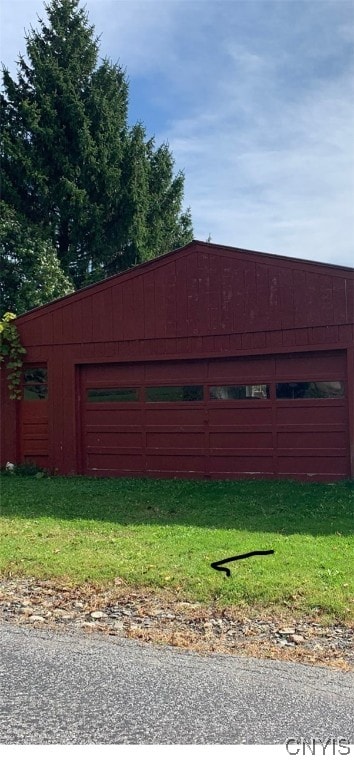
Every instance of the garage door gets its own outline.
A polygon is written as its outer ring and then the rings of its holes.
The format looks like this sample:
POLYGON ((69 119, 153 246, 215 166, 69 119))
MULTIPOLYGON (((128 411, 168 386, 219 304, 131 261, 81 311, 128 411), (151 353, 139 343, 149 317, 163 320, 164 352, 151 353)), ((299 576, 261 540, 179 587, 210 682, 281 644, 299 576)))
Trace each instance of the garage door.
POLYGON ((88 365, 81 368, 82 472, 94 475, 137 475, 227 478, 276 476, 336 480, 349 476, 349 447, 346 390, 346 369, 344 353, 307 354, 221 359, 198 361, 88 365))

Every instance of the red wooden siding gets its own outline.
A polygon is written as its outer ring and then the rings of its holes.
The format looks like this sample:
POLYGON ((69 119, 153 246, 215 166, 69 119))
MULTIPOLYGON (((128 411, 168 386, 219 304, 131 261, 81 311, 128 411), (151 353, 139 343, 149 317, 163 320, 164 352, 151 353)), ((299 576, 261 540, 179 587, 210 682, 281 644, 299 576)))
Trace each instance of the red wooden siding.
POLYGON ((323 480, 341 480, 349 475, 349 448, 346 397, 338 399, 276 400, 275 384, 291 380, 331 381, 346 380, 345 354, 337 353, 318 355, 305 355, 201 361, 189 361, 140 364, 86 365, 81 367, 82 472, 94 475, 140 475, 226 478, 251 476, 274 477, 310 477, 323 480), (210 385, 247 384, 269 384, 270 398, 262 400, 211 400, 209 394, 210 385), (150 386, 199 385, 203 386, 203 399, 195 402, 149 402, 147 393, 150 386), (134 388, 137 398, 136 402, 90 402, 88 393, 100 389, 107 394, 111 388, 134 388))
MULTIPOLYGON (((86 453, 82 417, 88 428, 96 408, 84 409, 80 402, 82 382, 78 372, 103 370, 102 365, 134 363, 136 373, 143 370, 143 381, 154 370, 165 374, 170 364, 181 374, 194 363, 201 366, 202 385, 208 386, 219 367, 225 375, 227 358, 241 371, 246 364, 259 376, 270 365, 271 399, 260 403, 196 404, 160 409, 153 404, 130 403, 114 409, 113 428, 122 420, 122 430, 111 431, 110 446, 121 450, 145 449, 144 472, 172 472, 175 447, 182 457, 181 435, 188 435, 185 458, 179 458, 181 471, 228 477, 233 475, 234 460, 226 427, 230 427, 240 473, 253 472, 256 465, 264 476, 292 472, 291 457, 297 457, 297 476, 316 475, 354 476, 354 270, 219 246, 195 241, 186 247, 21 316, 17 321, 29 363, 47 363, 49 388, 46 438, 43 420, 35 430, 33 417, 10 401, 3 384, 2 462, 23 460, 30 449, 39 460, 39 444, 42 440, 43 460, 63 473, 83 471, 86 453), (294 402, 289 410, 285 402, 275 402, 276 365, 287 355, 317 355, 317 364, 337 352, 346 386, 346 400, 310 406, 307 402, 294 402), (314 473, 307 472, 312 455, 314 473)), ((292 357, 288 359, 286 377, 290 375, 292 357)), ((304 380, 312 380, 311 364, 304 380)))
POLYGON ((48 401, 21 401, 21 457, 23 462, 28 462, 43 467, 49 467, 48 421, 48 401))
POLYGON ((353 275, 352 270, 265 256, 202 244, 196 244, 154 261, 92 287, 28 314, 19 320, 25 344, 35 345, 80 342, 123 342, 140 339, 186 338, 230 334, 251 334, 284 330, 303 329, 302 343, 308 343, 307 328, 354 324, 353 275))

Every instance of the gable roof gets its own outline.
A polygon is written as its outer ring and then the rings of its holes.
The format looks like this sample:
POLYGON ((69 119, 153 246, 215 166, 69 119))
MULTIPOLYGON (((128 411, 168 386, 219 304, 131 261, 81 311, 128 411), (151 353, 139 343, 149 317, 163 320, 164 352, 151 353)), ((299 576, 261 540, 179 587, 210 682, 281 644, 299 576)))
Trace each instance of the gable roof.
POLYGON ((185 257, 194 252, 201 252, 216 256, 221 254, 258 262, 271 260, 278 262, 279 266, 306 269, 321 273, 335 270, 337 274, 342 272, 342 277, 354 276, 354 268, 292 257, 223 245, 194 239, 186 245, 150 260, 134 266, 112 276, 99 281, 59 298, 55 299, 18 316, 15 321, 24 321, 44 312, 53 307, 63 306, 85 296, 89 296, 106 287, 123 282, 143 272, 153 271, 165 263, 185 257))

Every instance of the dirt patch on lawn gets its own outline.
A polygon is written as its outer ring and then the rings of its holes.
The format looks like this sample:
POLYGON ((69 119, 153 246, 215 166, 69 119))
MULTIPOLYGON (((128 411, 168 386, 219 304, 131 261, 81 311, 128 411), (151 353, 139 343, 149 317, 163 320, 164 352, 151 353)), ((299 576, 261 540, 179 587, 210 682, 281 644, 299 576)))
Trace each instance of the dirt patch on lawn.
POLYGON ((75 628, 88 633, 95 632, 138 639, 145 642, 162 643, 203 653, 219 653, 285 660, 321 665, 348 671, 354 669, 354 623, 324 623, 318 610, 306 615, 276 608, 267 610, 246 606, 221 606, 184 601, 172 591, 130 587, 118 579, 109 588, 92 584, 73 586, 54 580, 41 581, 34 579, 10 578, 0 580, 0 620, 21 624, 66 630, 75 628))

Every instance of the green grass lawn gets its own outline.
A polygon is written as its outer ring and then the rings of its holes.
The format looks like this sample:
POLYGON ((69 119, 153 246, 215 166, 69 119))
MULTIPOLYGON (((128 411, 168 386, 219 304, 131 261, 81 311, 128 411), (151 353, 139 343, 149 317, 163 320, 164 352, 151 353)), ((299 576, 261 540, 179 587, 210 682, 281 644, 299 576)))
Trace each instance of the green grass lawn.
POLYGON ((2 475, 2 500, 0 520, 0 573, 48 578, 55 577, 79 584, 88 581, 103 584, 119 576, 129 584, 173 588, 178 594, 200 601, 218 600, 218 604, 248 604, 273 609, 286 606, 305 611, 318 607, 327 615, 349 620, 354 619, 354 484, 349 482, 333 485, 262 481, 228 482, 134 479, 46 478, 2 475), (209 567, 211 562, 245 552, 273 548, 276 554, 231 563, 231 579, 209 567))

